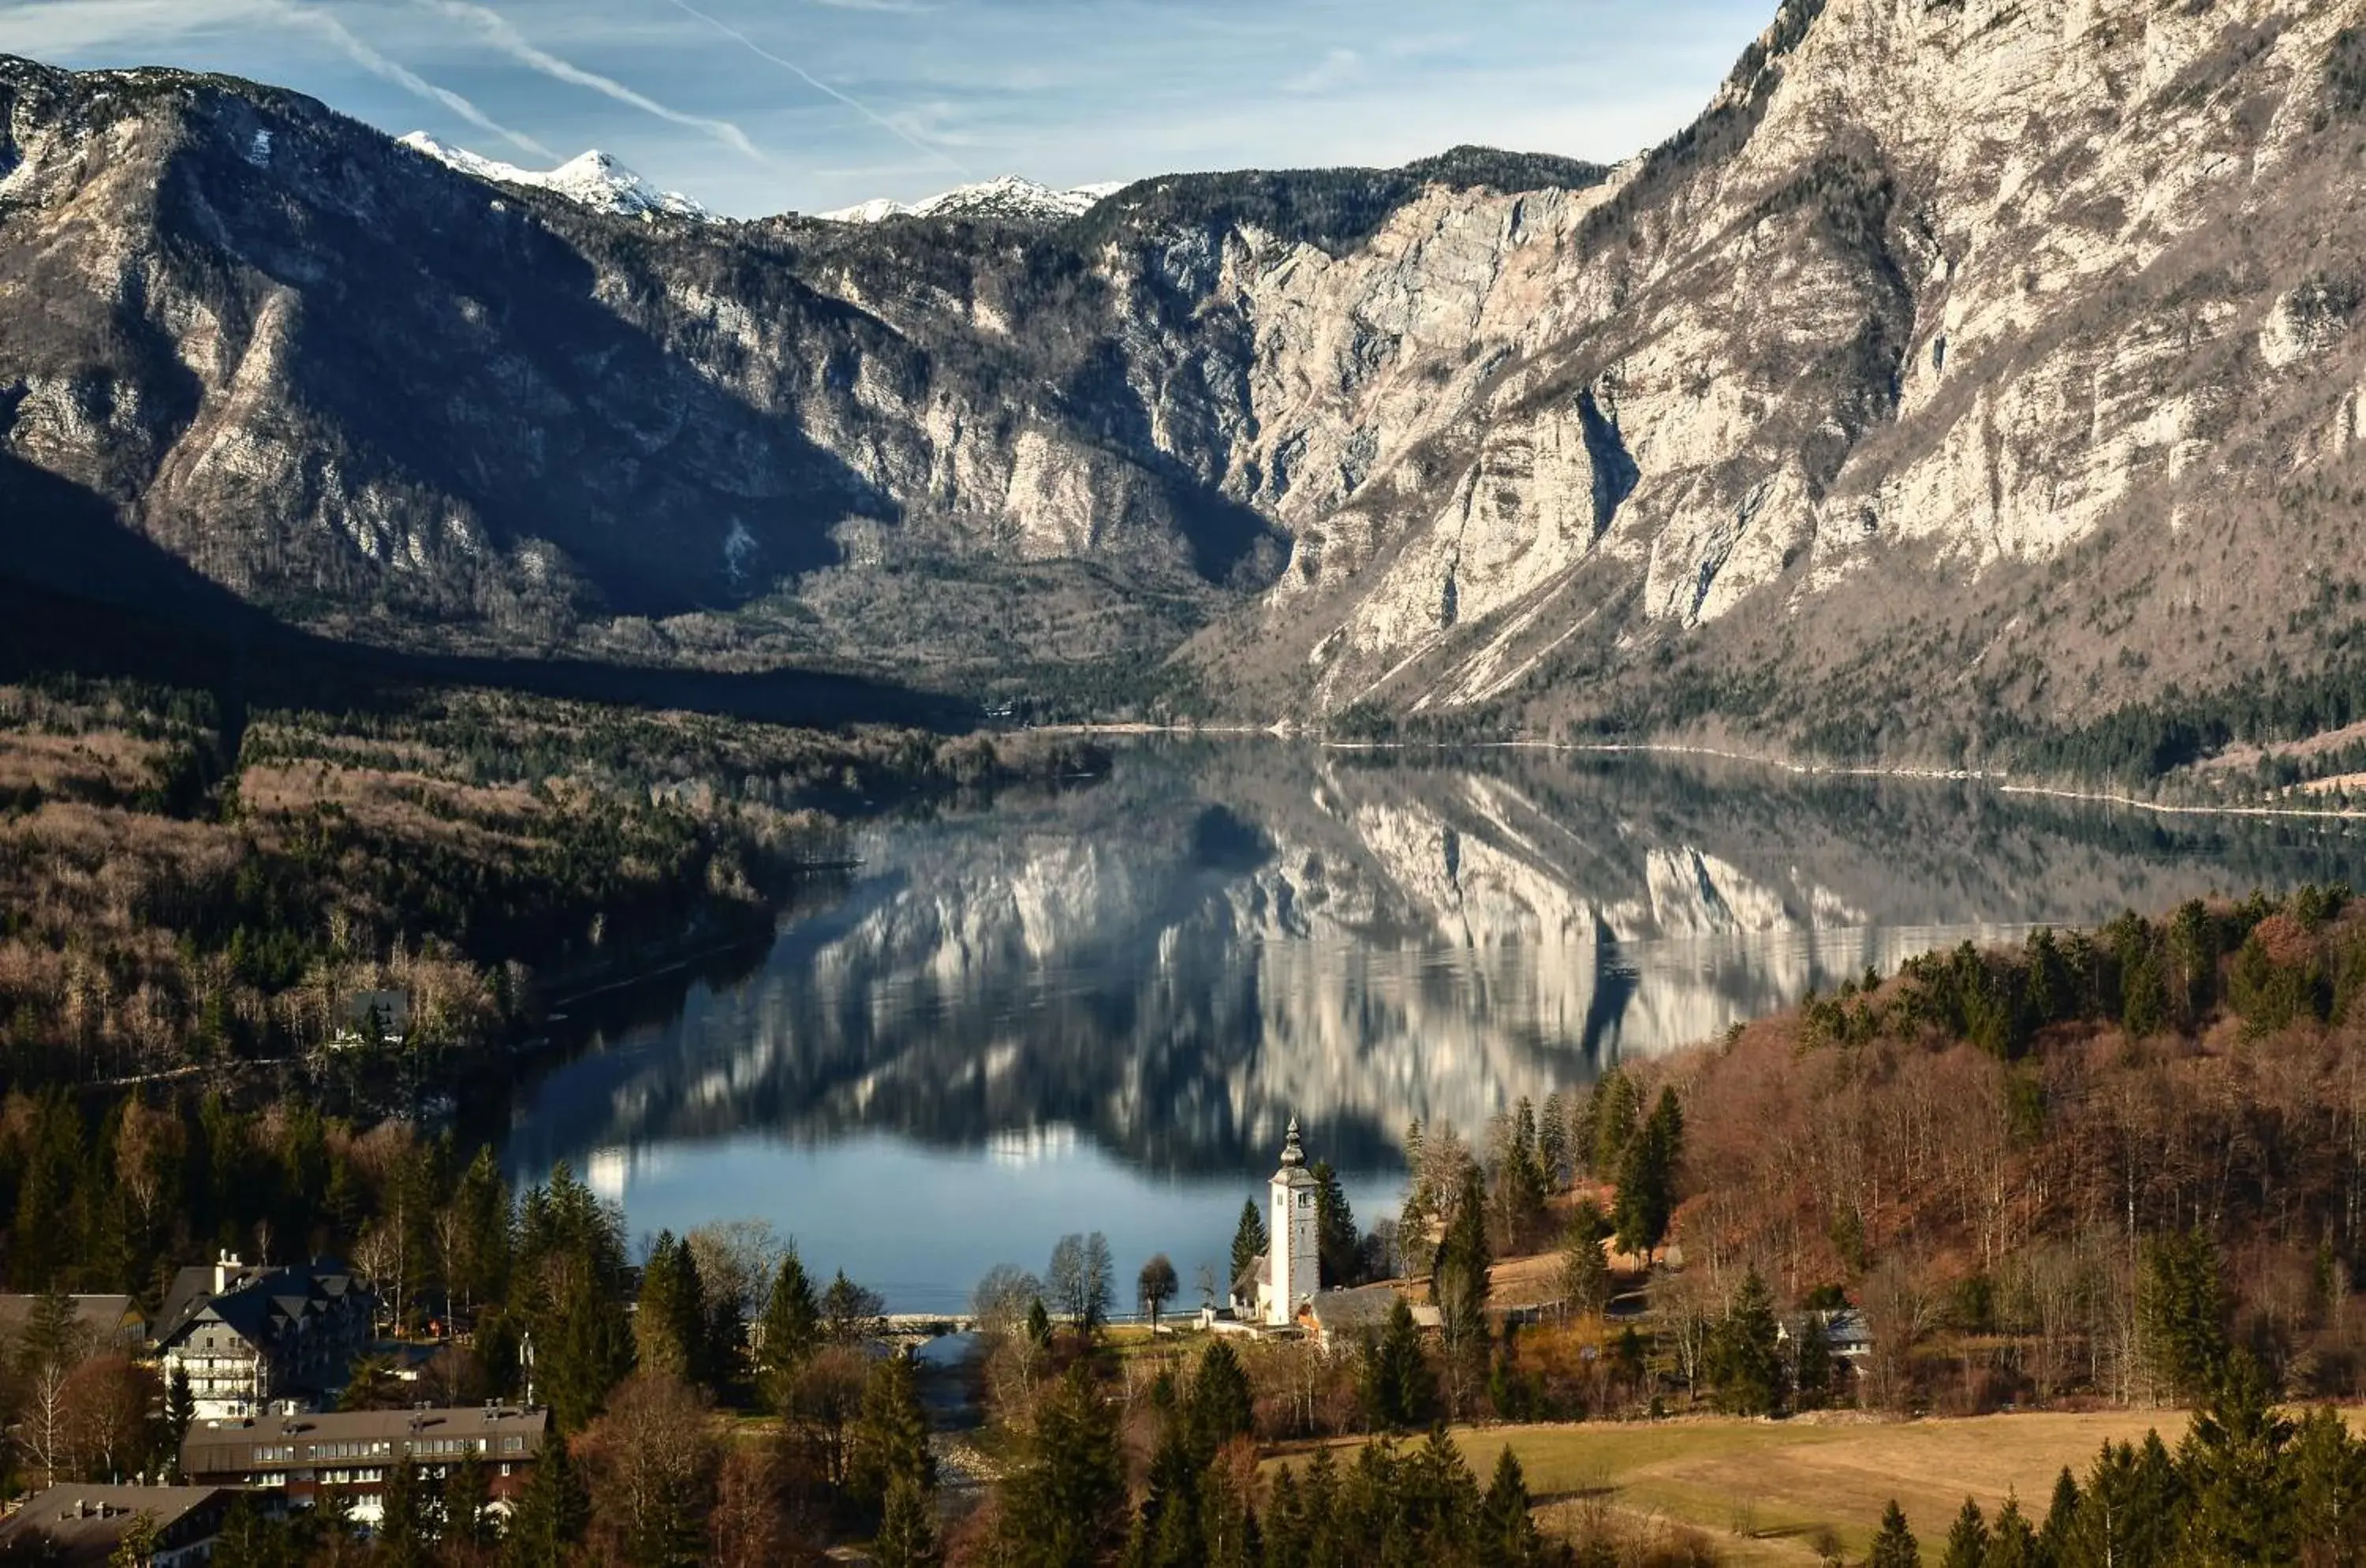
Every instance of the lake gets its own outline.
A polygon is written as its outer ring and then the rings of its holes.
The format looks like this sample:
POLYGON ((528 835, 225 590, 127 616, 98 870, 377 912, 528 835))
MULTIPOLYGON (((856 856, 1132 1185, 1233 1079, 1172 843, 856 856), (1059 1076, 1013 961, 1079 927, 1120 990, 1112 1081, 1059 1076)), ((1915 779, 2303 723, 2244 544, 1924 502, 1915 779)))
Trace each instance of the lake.
POLYGON ((1266 743, 1170 742, 1123 747, 1108 780, 865 827, 847 886, 786 917, 769 953, 570 1021, 572 1055, 519 1097, 503 1158, 521 1182, 563 1160, 624 1209, 634 1236, 737 1217, 769 1219, 824 1277, 840 1267, 902 1311, 954 1310, 997 1262, 1041 1269, 1064 1233, 1107 1232, 1124 1295, 1153 1251, 1173 1258, 1191 1307, 1198 1265, 1223 1266, 1241 1201, 1262 1194, 1290 1117, 1301 1118, 1310 1157, 1331 1159, 1366 1225, 1400 1201, 1403 1130, 1415 1118, 1477 1134, 1516 1100, 1588 1083, 1606 1064, 1662 1054, 1929 949, 2169 908, 2191 896, 2366 878, 2360 825, 2193 818, 2004 795, 1981 783, 1797 777, 1769 769, 1525 749, 1381 753, 1266 743))

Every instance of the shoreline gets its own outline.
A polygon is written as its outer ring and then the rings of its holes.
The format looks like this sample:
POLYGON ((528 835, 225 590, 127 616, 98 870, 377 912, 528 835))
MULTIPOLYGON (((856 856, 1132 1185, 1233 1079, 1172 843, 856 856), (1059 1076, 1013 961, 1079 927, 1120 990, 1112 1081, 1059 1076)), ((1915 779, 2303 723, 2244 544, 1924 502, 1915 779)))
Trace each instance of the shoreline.
POLYGON ((1527 739, 1459 742, 1349 740, 1304 736, 1280 722, 1271 725, 1159 725, 1139 723, 1047 726, 1035 732, 1152 736, 1264 737, 1279 739, 1308 739, 1320 750, 1348 751, 1446 751, 1466 750, 1529 750, 1577 754, 1681 756, 1743 763, 1801 777, 1890 779, 1985 784, 2004 795, 2112 806, 2160 815, 2330 822, 2366 821, 2366 808, 2183 804, 2147 800, 2118 791, 2011 782, 2013 774, 1999 770, 1802 762, 1774 754, 1679 742, 1570 742, 1527 739))

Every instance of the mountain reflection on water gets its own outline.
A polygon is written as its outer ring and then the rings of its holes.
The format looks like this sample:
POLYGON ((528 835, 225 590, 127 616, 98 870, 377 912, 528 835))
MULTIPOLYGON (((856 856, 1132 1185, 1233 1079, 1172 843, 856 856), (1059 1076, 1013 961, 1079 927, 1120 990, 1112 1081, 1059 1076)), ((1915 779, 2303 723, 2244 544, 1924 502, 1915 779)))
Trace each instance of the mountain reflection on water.
POLYGON ((1261 744, 1166 744, 1122 750, 1113 776, 1095 786, 865 830, 861 868, 836 906, 792 919, 753 974, 695 983, 671 1017, 601 1023, 581 1055, 538 1085, 513 1123, 506 1158, 522 1178, 566 1159, 625 1204, 637 1230, 760 1213, 906 1303, 948 1305, 993 1260, 1037 1264, 1062 1230, 1108 1228, 1124 1266, 1163 1247, 1183 1267, 1221 1255, 1240 1200, 1267 1171, 1289 1116, 1303 1119, 1310 1148, 1342 1167, 1367 1221, 1391 1203, 1403 1130, 1415 1117, 1475 1131, 1519 1099, 1588 1081, 1606 1063, 1664 1052, 1930 948, 2164 908, 2199 893, 2357 878, 2361 841, 2340 829, 2150 815, 2003 796, 1980 784, 1822 779, 1531 750, 1382 754, 1261 744))

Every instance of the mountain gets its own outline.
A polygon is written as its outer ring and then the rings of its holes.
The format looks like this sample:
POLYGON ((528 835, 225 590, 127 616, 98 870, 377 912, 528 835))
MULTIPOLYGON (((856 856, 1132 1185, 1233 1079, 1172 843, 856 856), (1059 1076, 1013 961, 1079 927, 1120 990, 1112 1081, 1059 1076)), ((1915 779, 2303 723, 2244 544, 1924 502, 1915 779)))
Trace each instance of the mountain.
POLYGON ((320 634, 451 649, 737 668, 818 663, 898 672, 1055 712, 1185 712, 1451 734, 1675 735, 1857 758, 2152 773, 2236 739, 2289 738, 2366 719, 2366 570, 2358 536, 2366 347, 2349 329, 2366 299, 2366 0, 2222 0, 2212 6, 1786 0, 1694 125, 1617 170, 1467 147, 1405 167, 1173 175, 1127 186, 1072 217, 978 205, 918 221, 671 223, 611 214, 513 181, 500 195, 297 96, 215 77, 0 65, 0 440, 219 586, 320 634))
POLYGON ((1018 222, 1051 223, 1080 216, 1123 186, 1117 183, 1089 185, 1059 191, 1015 175, 1006 175, 990 181, 960 186, 909 205, 883 198, 817 215, 826 221, 875 223, 895 218, 975 217, 1018 222))
POLYGON ((421 130, 399 138, 400 142, 465 175, 490 183, 547 190, 600 211, 630 218, 653 213, 711 221, 713 215, 694 199, 682 194, 661 191, 604 152, 593 149, 549 171, 531 171, 447 145, 421 130))

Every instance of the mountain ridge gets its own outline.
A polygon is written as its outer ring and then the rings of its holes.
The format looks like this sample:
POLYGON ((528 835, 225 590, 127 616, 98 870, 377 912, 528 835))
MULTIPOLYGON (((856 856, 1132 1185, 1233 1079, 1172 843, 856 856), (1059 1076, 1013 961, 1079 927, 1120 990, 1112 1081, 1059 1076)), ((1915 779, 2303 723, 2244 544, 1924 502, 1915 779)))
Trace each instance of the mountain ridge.
POLYGON ((200 78, 147 82, 140 114, 97 80, 0 62, 0 346, 18 367, 4 437, 17 457, 84 485, 206 576, 317 631, 411 644, 745 668, 808 662, 913 670, 1033 714, 1239 716, 1436 735, 1690 736, 1849 759, 2148 771, 2234 739, 2271 739, 2366 717, 2366 586, 2354 568, 2366 358, 2349 327, 2366 295, 2356 168, 2366 156, 2366 1, 2255 0, 2167 13, 2127 0, 2035 11, 1988 0, 1911 13, 1869 0, 1787 0, 1692 127, 1616 169, 1467 148, 1404 168, 1158 176, 1056 219, 649 225, 531 194, 503 213, 308 99, 200 78), (332 298, 391 267, 423 302, 400 325, 340 318, 332 298), (395 214, 459 226, 452 254, 414 255, 395 214), (262 191, 308 215, 299 231, 226 221, 262 191), (49 288, 41 319, 5 302, 49 288))

